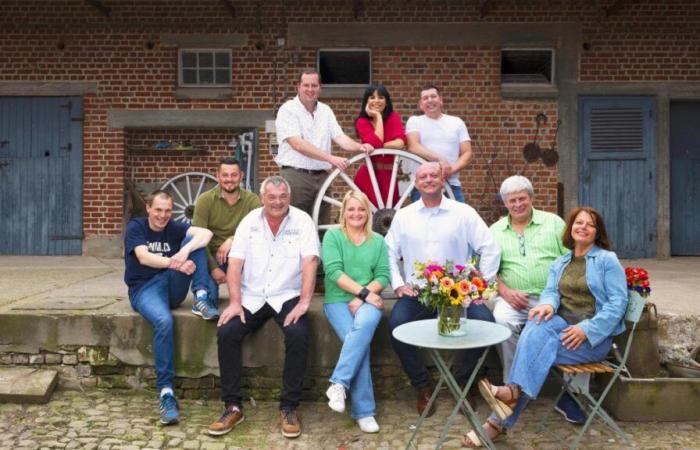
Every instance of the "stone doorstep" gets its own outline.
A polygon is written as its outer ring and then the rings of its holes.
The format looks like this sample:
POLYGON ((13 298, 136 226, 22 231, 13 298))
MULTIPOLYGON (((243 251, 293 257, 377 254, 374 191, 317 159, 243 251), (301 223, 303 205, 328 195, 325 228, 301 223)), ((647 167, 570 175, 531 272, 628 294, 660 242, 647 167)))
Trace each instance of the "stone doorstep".
POLYGON ((42 404, 48 402, 58 382, 58 372, 54 370, 38 369, 19 367, 0 367, 0 402, 21 403, 33 403, 42 404))

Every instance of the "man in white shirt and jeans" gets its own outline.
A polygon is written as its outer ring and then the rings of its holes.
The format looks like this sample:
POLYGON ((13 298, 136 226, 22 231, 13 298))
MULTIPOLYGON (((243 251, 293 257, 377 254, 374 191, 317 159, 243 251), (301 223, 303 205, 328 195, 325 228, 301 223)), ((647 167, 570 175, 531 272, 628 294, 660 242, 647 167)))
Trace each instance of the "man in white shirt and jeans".
POLYGON ((308 214, 290 205, 291 190, 286 180, 278 175, 264 180, 261 186, 262 207, 251 211, 239 224, 229 253, 227 278, 230 300, 229 306, 222 312, 218 322, 218 352, 222 393, 225 409, 221 417, 209 427, 208 432, 213 435, 224 435, 244 419, 242 408, 241 377, 241 342, 246 335, 262 326, 268 319, 273 318, 284 334, 285 354, 282 389, 280 403, 281 431, 285 437, 292 438, 301 435, 301 426, 296 411, 301 399, 309 342, 307 313, 312 298, 319 256, 319 243, 316 229, 308 214))
MULTIPOLYGON (((278 154, 275 159, 280 168, 280 173, 288 182, 293 192, 291 204, 311 215, 315 199, 330 170, 334 167, 344 171, 348 165, 348 160, 343 157, 331 155, 331 140, 346 151, 372 153, 373 147, 369 144, 360 144, 347 136, 339 125, 331 108, 318 100, 321 89, 320 73, 313 69, 307 69, 302 72, 297 89, 298 95, 284 103, 278 111, 275 123, 277 139, 279 143, 278 154)), ((329 210, 326 203, 322 203, 321 217, 326 218, 321 223, 328 223, 329 210)))
MULTIPOLYGON (((435 85, 429 84, 421 88, 419 107, 424 113, 423 115, 410 117, 406 124, 407 147, 409 151, 429 161, 435 161, 440 164, 443 178, 447 180, 457 201, 465 202, 459 178, 459 172, 466 167, 472 156, 471 140, 465 124, 459 117, 444 114, 442 110, 443 103, 440 91, 435 85)), ((412 200, 417 201, 421 194, 415 189, 412 193, 412 200)))
MULTIPOLYGON (((421 197, 418 201, 396 212, 385 240, 388 249, 392 286, 399 298, 392 310, 389 320, 390 330, 411 321, 435 318, 437 313, 421 304, 417 298, 418 292, 413 288, 419 282, 414 276, 414 263, 432 260, 443 264, 447 259, 456 264, 465 264, 476 254, 480 255, 479 269, 486 280, 494 281, 499 267, 500 249, 483 220, 471 206, 446 198, 442 194, 444 181, 439 163, 428 162, 419 166, 416 172, 416 187, 421 197), (399 265, 403 259, 403 276, 399 265)), ((392 337, 391 342, 411 383, 418 391, 417 413, 422 414, 432 393, 432 379, 416 347, 401 342, 392 337)), ((461 386, 465 384, 484 349, 473 349, 464 352, 456 377, 461 386)), ((493 316, 485 304, 477 305, 473 303, 467 309, 467 316, 471 319, 494 321, 493 316)), ((434 402, 427 416, 434 414, 434 402)))

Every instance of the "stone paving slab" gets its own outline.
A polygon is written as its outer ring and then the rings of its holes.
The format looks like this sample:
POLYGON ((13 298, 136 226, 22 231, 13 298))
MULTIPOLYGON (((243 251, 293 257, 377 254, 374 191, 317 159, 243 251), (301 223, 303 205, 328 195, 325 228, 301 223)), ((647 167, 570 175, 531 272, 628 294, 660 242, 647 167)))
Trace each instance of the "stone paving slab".
POLYGON ((44 403, 48 402, 58 381, 58 373, 54 370, 44 370, 20 367, 2 367, 0 370, 0 402, 33 403, 44 403))
MULTIPOLYGON (((52 448, 119 449, 322 449, 344 450, 357 449, 403 449, 417 417, 413 401, 383 401, 378 404, 377 417, 382 431, 372 435, 361 432, 349 415, 333 413, 325 403, 303 403, 301 407, 303 430, 302 436, 293 440, 286 439, 279 433, 277 403, 259 401, 256 406, 245 405, 246 420, 230 433, 220 437, 209 437, 205 431, 208 424, 217 418, 221 411, 221 404, 216 401, 180 400, 183 419, 179 425, 164 427, 159 425, 157 419, 157 400, 156 393, 112 390, 83 392, 58 391, 47 405, 24 405, 0 404, 0 450, 52 448)), ((631 443, 627 444, 600 423, 595 424, 585 437, 581 448, 604 449, 700 449, 700 422, 681 422, 672 424, 647 423, 619 423, 631 437, 631 443)), ((560 449, 573 439, 578 428, 563 421, 562 417, 553 414, 543 433, 536 433, 535 429, 539 419, 551 405, 552 398, 543 398, 532 403, 517 425, 505 439, 497 442, 498 449, 560 449)), ((421 450, 433 449, 448 414, 449 398, 443 393, 435 416, 427 420, 422 428, 417 448, 421 450)), ((459 448, 459 438, 468 428, 466 420, 459 415, 445 445, 445 449, 459 448)), ((478 411, 483 418, 487 412, 485 404, 479 402, 478 411)))

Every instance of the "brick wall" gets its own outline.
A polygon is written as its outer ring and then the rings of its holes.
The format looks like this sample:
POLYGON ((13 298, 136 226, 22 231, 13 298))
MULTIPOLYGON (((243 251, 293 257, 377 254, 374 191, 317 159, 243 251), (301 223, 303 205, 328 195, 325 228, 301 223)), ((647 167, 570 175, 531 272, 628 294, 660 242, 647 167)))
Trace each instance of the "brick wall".
MULTIPOLYGON (((98 91, 84 99, 84 228, 87 235, 115 235, 121 232, 123 213, 123 177, 152 182, 164 181, 177 172, 211 169, 214 161, 227 152, 226 145, 230 130, 151 131, 152 137, 193 136, 209 149, 202 155, 163 157, 125 152, 131 132, 107 127, 107 110, 120 108, 239 109, 272 109, 294 92, 295 77, 301 68, 314 65, 316 48, 276 48, 276 37, 285 35, 287 23, 371 22, 510 23, 548 24, 562 22, 581 22, 583 48, 579 64, 580 80, 594 82, 697 81, 700 77, 699 3, 695 1, 582 2, 533 0, 488 2, 482 19, 478 1, 351 2, 338 0, 252 2, 234 1, 235 17, 218 1, 154 1, 116 0, 105 2, 112 12, 108 18, 82 0, 29 1, 11 0, 0 2, 0 81, 84 81, 97 83, 98 91), (246 45, 233 48, 232 98, 225 100, 176 100, 177 48, 160 43, 160 33, 242 33, 249 37, 246 45)), ((469 200, 490 222, 498 217, 497 188, 503 178, 520 170, 534 181, 540 208, 556 210, 557 169, 537 164, 524 165, 520 150, 534 136, 534 117, 542 111, 550 118, 539 136, 546 148, 553 142, 557 113, 557 100, 505 100, 500 96, 499 46, 475 46, 373 47, 373 78, 389 86, 397 109, 404 119, 415 112, 419 87, 428 80, 443 87, 446 111, 464 118, 476 141, 474 160, 462 177, 469 200)), ((352 136, 353 120, 359 110, 359 100, 328 99, 343 126, 352 136)), ((259 179, 277 170, 268 151, 267 136, 260 129, 259 179)))

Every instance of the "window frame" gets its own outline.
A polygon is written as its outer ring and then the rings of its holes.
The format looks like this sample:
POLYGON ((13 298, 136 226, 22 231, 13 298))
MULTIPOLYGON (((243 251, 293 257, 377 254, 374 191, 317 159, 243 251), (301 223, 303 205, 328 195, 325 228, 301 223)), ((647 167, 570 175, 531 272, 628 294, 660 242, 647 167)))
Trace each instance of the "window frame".
POLYGON ((550 82, 505 82, 504 83, 502 61, 499 69, 500 81, 501 86, 514 87, 554 87, 557 85, 556 80, 556 49, 552 47, 518 47, 508 46, 506 47, 502 47, 500 55, 502 60, 503 56, 503 52, 507 51, 512 52, 523 52, 528 51, 535 52, 549 52, 551 57, 550 82))
POLYGON ((372 49, 368 47, 326 47, 322 48, 318 48, 316 54, 316 68, 322 81, 324 88, 348 88, 365 87, 372 83, 372 73, 373 69, 372 58, 372 49), (320 58, 322 52, 330 53, 355 52, 366 52, 368 56, 368 61, 369 65, 368 70, 368 79, 367 83, 327 83, 323 78, 321 71, 321 63, 320 58))
MULTIPOLYGON (((229 88, 232 86, 233 64, 233 57, 231 48, 210 48, 189 47, 178 49, 178 88, 229 88), (229 72, 228 82, 224 83, 201 84, 199 81, 196 83, 185 83, 183 79, 183 72, 186 68, 183 65, 183 53, 205 54, 208 53, 212 55, 213 61, 213 65, 211 69, 213 70, 214 81, 216 81, 216 70, 225 68, 216 66, 216 53, 224 53, 228 55, 228 67, 225 67, 229 72)), ((198 64, 196 68, 198 81, 199 80, 199 72, 201 69, 198 64)), ((189 66, 187 69, 192 69, 189 66)))

